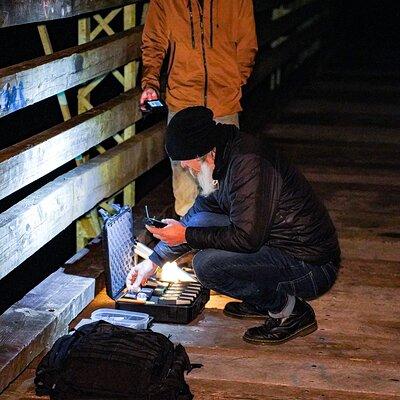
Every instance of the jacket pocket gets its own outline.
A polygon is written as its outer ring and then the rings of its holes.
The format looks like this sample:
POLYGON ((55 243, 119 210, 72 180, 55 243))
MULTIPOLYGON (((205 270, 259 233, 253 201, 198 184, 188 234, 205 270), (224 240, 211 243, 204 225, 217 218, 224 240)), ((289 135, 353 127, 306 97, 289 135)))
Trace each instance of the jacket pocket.
POLYGON ((319 294, 315 282, 312 271, 310 271, 302 276, 298 278, 289 281, 281 282, 277 285, 277 290, 283 290, 288 293, 294 296, 307 300, 315 299, 319 294))

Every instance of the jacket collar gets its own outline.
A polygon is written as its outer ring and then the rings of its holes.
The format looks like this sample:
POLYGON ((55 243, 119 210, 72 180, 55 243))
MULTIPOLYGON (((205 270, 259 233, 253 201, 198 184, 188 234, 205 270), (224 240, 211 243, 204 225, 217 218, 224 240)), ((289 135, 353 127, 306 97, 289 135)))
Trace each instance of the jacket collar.
POLYGON ((240 133, 239 129, 235 125, 230 125, 218 124, 219 132, 218 131, 219 136, 218 141, 216 147, 215 166, 213 174, 213 179, 219 181, 223 179, 226 173, 226 170, 229 163, 234 142, 240 133))

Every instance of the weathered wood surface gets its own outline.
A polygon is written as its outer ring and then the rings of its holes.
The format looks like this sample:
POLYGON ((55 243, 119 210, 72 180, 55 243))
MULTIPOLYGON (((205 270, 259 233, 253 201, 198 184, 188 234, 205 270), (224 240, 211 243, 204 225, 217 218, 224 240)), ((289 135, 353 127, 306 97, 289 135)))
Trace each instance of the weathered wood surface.
POLYGON ((363 126, 367 127, 399 129, 400 125, 400 112, 396 99, 391 102, 381 101, 369 101, 367 96, 361 97, 356 101, 352 101, 336 100, 342 98, 339 93, 336 98, 330 99, 323 98, 319 99, 313 98, 299 98, 292 101, 283 109, 279 112, 278 123, 303 125, 324 125, 342 127, 359 127, 363 126))
POLYGON ((308 142, 304 143, 297 141, 284 141, 280 139, 276 140, 271 140, 280 151, 284 154, 295 164, 303 166, 306 165, 334 166, 345 166, 362 167, 366 169, 381 168, 388 168, 395 171, 399 170, 400 162, 400 146, 391 144, 375 144, 373 153, 371 150, 371 145, 368 143, 330 143, 329 144, 324 143, 319 146, 315 143, 308 142))
POLYGON ((399 173, 398 171, 389 169, 379 168, 370 169, 351 166, 313 166, 309 165, 303 166, 299 165, 299 168, 304 174, 310 182, 328 182, 344 184, 361 184, 382 185, 390 187, 400 187, 399 173))
POLYGON ((350 81, 331 81, 317 80, 312 82, 302 90, 301 95, 302 98, 314 98, 317 96, 325 99, 336 100, 340 97, 343 101, 350 102, 358 102, 368 100, 369 102, 376 101, 391 103, 389 102, 395 103, 398 101, 400 94, 400 85, 396 82, 388 83, 366 82, 354 80, 350 81))
POLYGON ((106 139, 131 125, 142 117, 138 107, 139 91, 131 90, 85 113, 71 119, 6 149, 0 151, 0 200, 5 197, 52 171, 106 139))
POLYGON ((367 102, 360 103, 344 102, 339 100, 333 101, 321 99, 299 99, 293 101, 287 106, 285 108, 285 113, 300 114, 306 114, 310 113, 321 114, 331 114, 335 113, 339 119, 341 115, 346 114, 366 115, 369 116, 379 115, 383 117, 400 119, 400 110, 397 103, 390 104, 384 103, 365 103, 367 102))
MULTIPOLYGON (((59 336, 67 331, 68 325, 94 297, 104 286, 104 265, 103 248, 101 243, 97 238, 86 248, 82 250, 65 263, 64 267, 50 276, 0 317, 0 392, 18 375, 22 372, 37 354, 42 354, 54 341, 59 336)), ((141 242, 147 244, 152 238, 147 234, 142 222, 144 214, 144 205, 147 204, 159 217, 166 217, 170 215, 169 207, 172 194, 170 180, 152 192, 152 196, 146 196, 135 206, 134 211, 136 218, 135 233, 141 242), (159 200, 167 193, 168 203, 159 200)), ((1 395, 0 399, 35 399, 33 383, 34 369, 40 359, 40 355, 30 364, 28 369, 1 395)), ((103 291, 103 296, 110 300, 103 291)))
POLYGON ((0 93, 3 100, 0 106, 0 117, 4 116, 66 90, 109 72, 140 57, 140 44, 142 27, 136 27, 125 32, 116 34, 112 36, 85 44, 77 46, 15 65, 0 70, 0 93))
MULTIPOLYGON (((154 329, 165 334, 172 334, 172 340, 185 345, 193 362, 203 362, 203 370, 194 371, 187 377, 196 398, 237 399, 289 399, 293 398, 306 399, 400 399, 400 391, 398 375, 400 326, 394 309, 400 298, 400 264, 391 262, 352 260, 344 260, 337 284, 329 293, 312 303, 318 318, 319 330, 313 334, 278 347, 256 347, 242 341, 241 336, 248 327, 256 325, 259 321, 244 321, 225 317, 220 310, 230 299, 224 296, 214 296, 208 306, 220 309, 210 309, 188 326, 156 324, 154 329)), ((4 393, 4 398, 33 399, 32 368, 4 393)), ((103 290, 78 318, 88 317, 93 310, 102 307, 113 307, 114 303, 103 290)))
POLYGON ((164 124, 160 123, 154 127, 134 137, 114 148, 67 173, 48 184, 0 215, 0 278, 5 276, 80 216, 91 209, 102 200, 109 197, 165 158, 164 145, 164 124))
POLYGON ((105 9, 121 7, 127 5, 135 3, 142 3, 147 0, 77 0, 19 0, 7 1, 0 2, 0 28, 31 23, 44 22, 59 19, 67 18, 93 12, 97 12, 105 9))
POLYGON ((386 144, 400 145, 400 137, 398 129, 370 127, 352 127, 334 126, 312 125, 288 124, 272 124, 264 129, 263 133, 272 139, 285 141, 286 140, 310 142, 316 143, 321 142, 327 143, 327 142, 353 143, 386 144))
POLYGON ((52 345, 57 338, 68 331, 68 322, 75 317, 95 296, 95 278, 102 272, 97 270, 97 274, 90 277, 83 277, 64 274, 63 268, 51 275, 23 298, 0 316, 0 392, 14 379, 18 376, 31 361, 47 347, 52 345))

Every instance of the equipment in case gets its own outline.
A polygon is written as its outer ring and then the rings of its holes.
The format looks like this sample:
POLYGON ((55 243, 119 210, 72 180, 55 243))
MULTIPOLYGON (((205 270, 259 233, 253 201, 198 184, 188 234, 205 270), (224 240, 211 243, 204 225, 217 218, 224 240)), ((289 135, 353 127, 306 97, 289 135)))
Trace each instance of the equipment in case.
MULTIPOLYGON (((145 246, 135 241, 134 236, 134 227, 132 211, 129 206, 117 207, 117 214, 109 217, 104 211, 100 212, 105 220, 103 231, 103 242, 106 258, 106 284, 107 294, 116 301, 116 308, 119 309, 146 313, 153 317, 155 322, 189 323, 201 313, 209 299, 210 294, 209 290, 204 288, 198 281, 192 282, 178 282, 174 283, 159 281, 151 278, 139 293, 128 292, 126 288, 126 278, 135 261, 135 248, 142 250, 145 246)), ((185 268, 186 272, 194 274, 192 268, 185 268)))

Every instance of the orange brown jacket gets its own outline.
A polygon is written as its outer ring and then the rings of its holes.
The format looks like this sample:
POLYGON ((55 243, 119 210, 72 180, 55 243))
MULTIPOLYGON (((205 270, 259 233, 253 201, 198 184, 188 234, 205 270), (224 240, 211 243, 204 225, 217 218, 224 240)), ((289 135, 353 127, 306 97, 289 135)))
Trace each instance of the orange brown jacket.
POLYGON ((241 88, 246 82, 252 70, 257 49, 257 42, 252 0, 205 0, 202 8, 198 0, 151 0, 142 38, 142 50, 143 68, 142 89, 153 88, 160 91, 160 70, 168 50, 170 54, 168 68, 167 95, 166 100, 171 111, 178 111, 188 106, 202 105, 212 109, 216 118, 240 111, 241 88))

